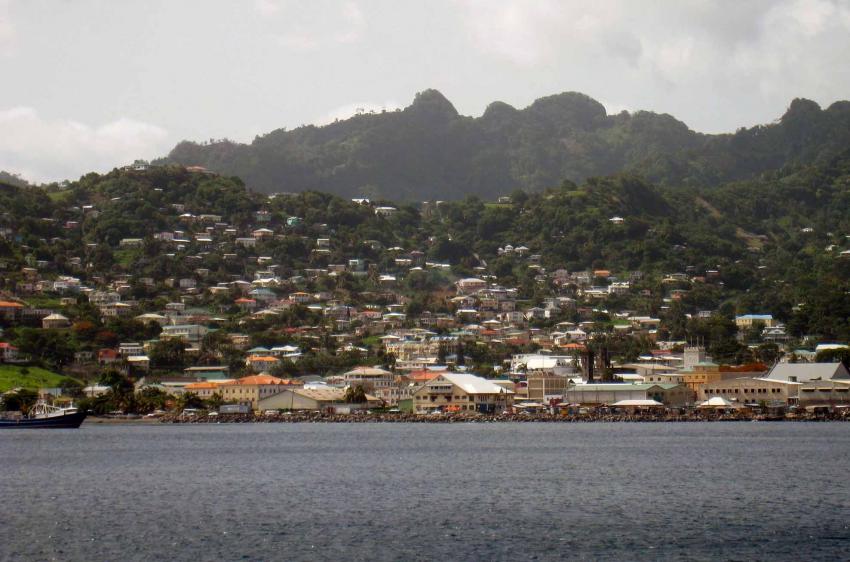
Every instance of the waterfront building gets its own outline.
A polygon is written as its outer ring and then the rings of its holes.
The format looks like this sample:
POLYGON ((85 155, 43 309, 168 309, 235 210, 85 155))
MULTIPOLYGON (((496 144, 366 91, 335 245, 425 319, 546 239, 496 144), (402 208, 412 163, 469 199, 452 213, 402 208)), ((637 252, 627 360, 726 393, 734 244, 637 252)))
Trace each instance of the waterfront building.
POLYGON ((188 383, 184 388, 186 392, 191 392, 195 394, 200 398, 204 400, 209 400, 213 395, 217 393, 221 395, 220 387, 223 381, 204 381, 200 382, 188 383))
POLYGON ((807 382, 815 380, 823 380, 823 381, 836 379, 843 380, 850 379, 850 371, 841 363, 779 363, 767 374, 767 378, 795 382, 807 382))
POLYGON ((755 404, 771 406, 783 406, 796 403, 801 383, 776 379, 743 377, 733 379, 717 380, 700 385, 697 393, 698 401, 704 401, 714 397, 720 397, 737 404, 755 404))
POLYGON ((291 386, 303 386, 302 381, 283 379, 266 374, 259 374, 245 377, 227 383, 223 383, 219 386, 222 397, 225 402, 233 402, 247 405, 256 410, 260 400, 279 393, 291 386))
POLYGON ((842 407, 850 407, 850 380, 835 379, 833 380, 814 380, 807 382, 801 383, 799 387, 798 402, 799 406, 807 409, 811 409, 827 407, 831 409, 837 406, 842 407))
POLYGON ((288 388, 258 401, 256 409, 260 411, 274 410, 319 411, 330 413, 338 413, 342 414, 381 406, 382 402, 374 396, 367 394, 365 403, 357 404, 348 403, 345 399, 345 389, 332 387, 320 388, 288 388))
POLYGON ((571 386, 565 391, 563 402, 569 404, 576 404, 594 406, 610 405, 625 400, 654 400, 663 404, 668 407, 683 407, 693 402, 691 391, 684 384, 639 384, 617 383, 602 383, 600 384, 583 384, 571 386))
POLYGON ((357 367, 343 374, 343 381, 346 386, 354 386, 361 385, 368 391, 382 389, 388 389, 395 386, 395 375, 389 371, 375 367, 357 367))
POLYGON ((413 396, 414 412, 422 414, 431 412, 435 410, 460 412, 469 411, 485 413, 500 413, 513 406, 514 392, 476 375, 456 373, 442 373, 414 391, 413 396))
POLYGON ((543 402, 554 396, 561 397, 572 382, 567 376, 558 375, 544 372, 536 372, 527 376, 526 383, 526 390, 527 394, 526 399, 537 402, 543 402))

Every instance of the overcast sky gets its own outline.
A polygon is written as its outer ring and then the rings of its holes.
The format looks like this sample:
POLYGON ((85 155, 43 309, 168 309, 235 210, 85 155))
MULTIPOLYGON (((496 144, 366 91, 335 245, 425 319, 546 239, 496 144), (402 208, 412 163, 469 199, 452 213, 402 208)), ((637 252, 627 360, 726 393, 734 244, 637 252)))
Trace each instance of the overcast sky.
POLYGON ((356 108, 406 107, 417 91, 436 87, 465 115, 480 115, 488 103, 497 99, 522 108, 538 97, 564 91, 581 91, 601 101, 611 111, 643 109, 670 113, 700 132, 719 132, 776 120, 794 97, 810 97, 824 106, 850 96, 850 0, 671 0, 666 2, 646 0, 421 0, 0 0, 0 168, 40 181, 76 178, 89 170, 104 171, 133 160, 164 155, 180 139, 201 140, 226 137, 244 142, 276 128, 326 122, 352 114, 356 108))

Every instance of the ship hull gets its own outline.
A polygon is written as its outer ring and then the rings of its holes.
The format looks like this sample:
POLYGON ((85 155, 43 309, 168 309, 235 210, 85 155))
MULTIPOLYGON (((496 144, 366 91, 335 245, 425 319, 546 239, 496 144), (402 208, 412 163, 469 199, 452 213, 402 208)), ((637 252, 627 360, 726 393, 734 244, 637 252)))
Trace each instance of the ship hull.
POLYGON ((17 420, 0 420, 0 429, 12 429, 41 428, 74 429, 79 427, 86 417, 86 412, 77 412, 77 413, 45 418, 39 418, 31 419, 25 418, 17 420))

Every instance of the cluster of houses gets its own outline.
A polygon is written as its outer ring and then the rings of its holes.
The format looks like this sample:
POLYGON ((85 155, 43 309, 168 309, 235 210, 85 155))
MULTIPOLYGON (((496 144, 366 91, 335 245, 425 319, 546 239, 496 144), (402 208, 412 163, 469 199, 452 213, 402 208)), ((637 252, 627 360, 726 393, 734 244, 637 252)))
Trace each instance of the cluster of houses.
MULTIPOLYGON (((172 394, 191 392, 203 399, 242 406, 245 411, 302 410, 344 413, 381 407, 419 414, 442 413, 495 413, 548 410, 559 407, 618 407, 641 410, 667 409, 678 410, 706 407, 725 410, 802 408, 808 410, 838 410, 850 407, 850 371, 841 363, 778 363, 771 367, 760 364, 726 366, 712 363, 700 347, 689 347, 682 353, 664 353, 633 363, 616 366, 613 380, 601 381, 589 380, 582 372, 579 360, 574 355, 514 354, 502 376, 488 379, 441 364, 411 371, 392 371, 377 367, 357 367, 339 375, 280 378, 264 372, 233 379, 225 366, 188 367, 185 376, 166 379, 140 378, 136 387, 156 386, 172 394), (365 399, 353 404, 346 392, 355 387, 363 387, 365 399)), ((91 395, 107 392, 109 388, 93 385, 84 390, 91 395)))
MULTIPOLYGON (((343 407, 345 389, 359 384, 367 390, 367 406, 378 404, 424 413, 436 410, 490 412, 542 404, 611 405, 622 402, 685 408, 717 397, 730 404, 842 405, 847 401, 846 370, 839 363, 812 364, 817 350, 788 350, 796 362, 767 365, 726 366, 713 364, 699 347, 663 340, 663 319, 628 309, 609 310, 608 300, 622 296, 661 297, 663 308, 682 298, 694 284, 719 283, 719 271, 690 269, 661 276, 653 286, 639 270, 617 274, 605 269, 574 271, 544 268, 542 256, 518 241, 499 247, 498 254, 532 270, 536 283, 549 288, 547 297, 530 301, 517 287, 501 285, 483 263, 465 276, 454 275, 453 264, 427 259, 427 248, 386 247, 375 239, 358 242, 373 257, 369 260, 355 250, 336 262, 341 249, 328 225, 306 225, 300 216, 277 217, 266 207, 254 211, 252 225, 236 228, 219 214, 195 213, 184 204, 171 204, 178 228, 158 232, 152 237, 168 248, 165 257, 179 263, 182 274, 158 278, 132 272, 92 271, 87 249, 59 265, 27 255, 25 267, 10 272, 7 260, 0 260, 5 279, 0 297, 0 325, 66 330, 75 326, 74 307, 85 300, 96 308, 103 321, 126 318, 160 326, 155 339, 76 351, 73 370, 93 372, 104 365, 125 370, 142 384, 157 384, 172 392, 193 392, 206 399, 213 396, 258 410, 343 407), (637 363, 605 366, 611 372, 593 377, 588 345, 600 333, 640 338, 656 347, 652 354, 637 363), (365 367, 341 373, 323 373, 297 378, 277 376, 284 365, 297 364, 317 341, 334 353, 362 358, 361 364, 382 363, 386 368, 365 367), (149 357, 153 345, 168 339, 181 341, 191 365, 182 372, 159 373, 149 357), (402 283, 410 274, 428 270, 438 271, 446 281, 425 307, 411 311, 412 291, 402 283), (296 233, 309 250, 312 267, 289 271, 277 263, 270 248, 296 233), (316 322, 278 329, 279 341, 270 345, 252 345, 254 333, 272 326, 291 309, 307 309, 316 322), (243 359, 238 367, 212 364, 204 342, 210 332, 220 332, 243 359), (465 357, 480 347, 511 351, 489 366, 487 379, 465 370, 465 357), (352 293, 327 288, 343 274, 359 278, 368 289, 352 293), (212 254, 242 273, 225 275, 204 266, 212 254), (149 297, 138 298, 140 286, 149 297)), ((792 339, 770 314, 748 314, 735 318, 742 341, 756 333, 759 341, 784 345, 792 339)), ((0 360, 11 363, 28 361, 10 341, 0 341, 0 360)), ((147 242, 139 236, 119 240, 118 251, 134 252, 147 242)), ((398 210, 359 199, 353 203, 373 208, 376 216, 391 217, 398 210)), ((93 204, 77 208, 82 218, 97 218, 99 211, 93 204)), ((80 221, 67 221, 65 230, 80 229, 80 221)), ((87 392, 95 394, 103 389, 91 384, 87 392)), ((2 235, 14 240, 13 231, 2 235)))

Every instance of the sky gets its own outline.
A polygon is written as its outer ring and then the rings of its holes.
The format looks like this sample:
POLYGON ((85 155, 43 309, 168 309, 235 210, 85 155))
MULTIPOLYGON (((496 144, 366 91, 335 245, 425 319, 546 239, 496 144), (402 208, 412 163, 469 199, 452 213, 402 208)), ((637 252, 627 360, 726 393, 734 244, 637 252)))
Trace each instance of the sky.
POLYGON ((642 109, 671 114, 699 132, 725 132, 778 119, 795 96, 813 99, 824 107, 850 95, 850 0, 362 0, 0 0, 0 168, 37 182, 74 179, 90 171, 106 171, 134 160, 165 155, 180 140, 230 139, 245 142, 274 129, 325 123, 352 115, 358 109, 391 109, 409 105, 417 91, 438 88, 462 114, 477 116, 495 99, 522 108, 540 97, 566 91, 584 92, 604 104, 610 113, 642 109))

